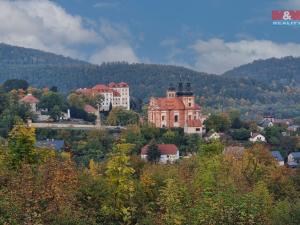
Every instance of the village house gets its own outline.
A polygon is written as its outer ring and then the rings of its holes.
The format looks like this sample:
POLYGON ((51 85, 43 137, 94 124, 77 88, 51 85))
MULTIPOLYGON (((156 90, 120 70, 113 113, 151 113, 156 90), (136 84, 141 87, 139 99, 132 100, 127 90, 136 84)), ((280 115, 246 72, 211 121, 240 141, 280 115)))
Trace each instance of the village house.
POLYGON ((283 166, 284 166, 284 160, 280 152, 278 151, 271 151, 271 153, 273 157, 278 163, 278 165, 283 166))
POLYGON ((76 90, 76 93, 85 94, 83 95, 97 96, 95 95, 100 94, 103 96, 103 100, 100 106, 100 110, 103 111, 108 111, 112 108, 121 107, 127 110, 131 109, 130 108, 130 97, 129 88, 128 84, 124 82, 116 83, 112 82, 107 85, 101 84, 95 85, 94 87, 90 88, 81 88, 76 90))
POLYGON ((205 133, 205 129, 203 125, 204 118, 201 114, 201 110, 200 106, 195 103, 195 96, 191 89, 191 84, 186 82, 185 88, 182 82, 180 82, 177 89, 171 86, 167 91, 166 97, 158 98, 151 97, 148 109, 148 122, 159 128, 175 128, 177 127, 184 128, 184 132, 190 134, 195 133, 201 135, 205 133))
MULTIPOLYGON (((175 144, 158 144, 157 146, 161 154, 159 161, 159 162, 164 164, 168 163, 172 163, 179 159, 179 151, 175 144)), ((141 151, 141 159, 146 160, 147 160, 148 145, 147 145, 143 147, 141 151)))
POLYGON ((291 152, 288 156, 288 166, 294 168, 299 166, 300 160, 300 152, 291 152))
POLYGON ((33 113, 37 113, 37 104, 39 103, 39 99, 38 99, 31 94, 27 94, 27 95, 22 98, 21 98, 20 102, 22 103, 29 104, 30 108, 33 113))
POLYGON ((214 131, 215 130, 210 130, 205 136, 205 140, 216 140, 220 139, 222 135, 224 135, 223 133, 219 133, 214 131))
POLYGON ((298 125, 292 125, 290 126, 286 129, 290 132, 297 132, 300 128, 300 126, 298 125))
POLYGON ((251 135, 249 139, 250 142, 266 142, 266 138, 261 134, 257 133, 252 133, 251 131, 251 135))

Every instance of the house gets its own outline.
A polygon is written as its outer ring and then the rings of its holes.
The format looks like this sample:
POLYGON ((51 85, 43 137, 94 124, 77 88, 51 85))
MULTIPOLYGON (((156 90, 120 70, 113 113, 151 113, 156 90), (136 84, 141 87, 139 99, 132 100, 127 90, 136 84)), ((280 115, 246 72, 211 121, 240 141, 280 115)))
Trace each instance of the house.
POLYGON ((210 130, 205 136, 205 140, 217 140, 221 138, 221 133, 218 133, 213 130, 210 130))
POLYGON ((186 82, 185 87, 181 81, 180 81, 177 88, 170 86, 166 93, 166 97, 157 98, 151 97, 148 108, 148 122, 156 127, 161 128, 178 128, 176 127, 184 128, 184 132, 191 134, 193 133, 201 135, 206 131, 203 125, 204 118, 201 113, 201 107, 195 103, 195 96, 191 89, 191 84, 186 82))
POLYGON ((258 126, 262 128, 263 129, 270 127, 272 127, 274 124, 274 122, 272 122, 273 120, 272 121, 268 119, 264 118, 263 120, 258 123, 258 126))
POLYGON ((65 145, 64 140, 46 139, 48 140, 43 140, 37 141, 36 146, 36 147, 41 148, 47 148, 52 149, 58 151, 62 151, 65 145))
POLYGON ((251 131, 251 135, 249 139, 250 142, 266 142, 266 138, 262 135, 258 133, 252 133, 251 131))
POLYGON ((284 166, 284 160, 280 152, 278 151, 271 151, 271 153, 273 157, 278 163, 280 166, 284 166))
POLYGON ((38 99, 31 94, 27 94, 27 95, 23 97, 20 101, 22 103, 29 104, 32 112, 36 113, 37 111, 37 104, 39 103, 39 99, 38 99))
MULTIPOLYGON (((157 146, 161 154, 159 161, 159 162, 164 164, 170 162, 168 163, 172 163, 179 159, 179 151, 175 144, 158 144, 157 146)), ((148 145, 147 145, 143 147, 141 151, 141 159, 147 160, 148 145)))
POLYGON ((97 112, 98 110, 92 106, 88 104, 87 103, 84 107, 84 111, 91 114, 97 115, 97 112))
POLYGON ((300 126, 298 125, 292 125, 290 126, 286 129, 290 132, 297 132, 299 130, 300 126))
POLYGON ((101 102, 100 109, 102 111, 108 111, 112 108, 119 107, 121 107, 128 110, 130 109, 130 99, 129 86, 128 84, 124 82, 116 83, 112 82, 107 85, 103 84, 98 84, 91 88, 81 88, 76 90, 76 93, 91 96, 95 96, 99 94, 103 96, 103 101, 101 102))
POLYGON ((294 168, 299 166, 300 160, 300 152, 291 152, 288 156, 288 166, 294 168))

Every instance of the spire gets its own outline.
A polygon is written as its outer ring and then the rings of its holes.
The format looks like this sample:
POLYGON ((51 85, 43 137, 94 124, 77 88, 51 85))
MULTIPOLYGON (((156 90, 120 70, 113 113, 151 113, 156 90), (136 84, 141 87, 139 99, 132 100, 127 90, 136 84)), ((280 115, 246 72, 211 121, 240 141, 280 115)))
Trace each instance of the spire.
POLYGON ((183 86, 182 77, 180 74, 180 79, 178 85, 178 92, 183 92, 183 86))

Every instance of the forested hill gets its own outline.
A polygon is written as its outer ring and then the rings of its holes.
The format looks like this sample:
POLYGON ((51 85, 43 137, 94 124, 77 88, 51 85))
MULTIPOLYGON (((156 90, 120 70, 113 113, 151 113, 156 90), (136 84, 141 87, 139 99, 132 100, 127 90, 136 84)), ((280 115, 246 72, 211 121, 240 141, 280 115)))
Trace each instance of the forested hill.
POLYGON ((166 65, 142 64, 112 63, 107 63, 99 66, 53 54, 31 49, 17 47, 0 44, 0 83, 14 78, 27 80, 31 86, 39 87, 52 86, 58 87, 59 91, 66 93, 80 87, 91 87, 98 83, 118 82, 122 81, 127 82, 130 86, 131 97, 138 98, 147 101, 150 96, 163 96, 170 83, 176 84, 181 77, 183 81, 190 81, 197 96, 202 97, 197 100, 206 108, 239 107, 246 113, 256 112, 262 112, 267 108, 275 104, 279 104, 277 108, 280 115, 289 115, 300 114, 300 101, 299 92, 292 93, 285 93, 285 87, 273 86, 254 76, 250 78, 246 76, 231 75, 219 76, 198 72, 182 67, 166 65))
POLYGON ((300 57, 297 58, 289 56, 289 57, 280 58, 280 59, 276 58, 272 58, 264 60, 257 60, 251 63, 238 67, 226 72, 224 75, 232 77, 246 77, 254 79, 262 82, 268 84, 272 83, 272 85, 287 86, 293 87, 300 86, 300 57))
POLYGON ((197 94, 201 96, 214 96, 220 94, 222 90, 225 86, 233 97, 241 98, 242 97, 247 98, 247 92, 253 90, 253 94, 257 91, 255 85, 258 86, 255 81, 251 81, 248 79, 225 78, 215 75, 211 75, 194 71, 181 67, 166 65, 142 64, 112 63, 103 64, 100 66, 90 64, 53 54, 31 49, 10 46, 2 44, 0 47, 0 62, 1 66, 0 73, 0 82, 4 82, 5 80, 15 78, 27 80, 32 86, 42 87, 47 86, 57 86, 60 91, 66 92, 81 87, 87 87, 92 86, 100 82, 107 83, 113 81, 118 82, 123 81, 128 82, 131 87, 131 92, 133 96, 144 99, 152 95, 157 96, 163 94, 170 83, 176 84, 180 80, 180 76, 185 81, 189 80, 192 84, 197 94), (244 85, 245 89, 240 91, 235 90, 240 83, 244 85))
POLYGON ((66 57, 58 55, 37 50, 33 49, 13 46, 2 43, 0 43, 0 65, 12 64, 15 65, 80 65, 87 64, 87 63, 79 60, 75 60, 68 57, 66 57))

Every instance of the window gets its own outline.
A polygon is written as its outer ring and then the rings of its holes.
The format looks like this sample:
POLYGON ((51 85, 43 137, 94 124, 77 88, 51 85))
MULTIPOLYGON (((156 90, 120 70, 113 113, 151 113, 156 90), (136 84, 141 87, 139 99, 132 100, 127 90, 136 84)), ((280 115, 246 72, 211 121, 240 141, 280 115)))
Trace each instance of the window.
POLYGON ((174 119, 174 123, 175 121, 177 124, 178 120, 178 115, 175 115, 174 119))
POLYGON ((165 119, 165 116, 162 116, 162 121, 166 120, 165 119))
POLYGON ((192 118, 191 114, 190 116, 189 114, 189 120, 193 119, 192 118))
POLYGON ((189 107, 191 107, 191 103, 190 102, 188 103, 189 107))
POLYGON ((196 131, 199 132, 200 132, 200 128, 196 128, 196 131))

